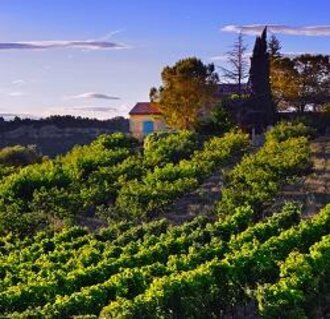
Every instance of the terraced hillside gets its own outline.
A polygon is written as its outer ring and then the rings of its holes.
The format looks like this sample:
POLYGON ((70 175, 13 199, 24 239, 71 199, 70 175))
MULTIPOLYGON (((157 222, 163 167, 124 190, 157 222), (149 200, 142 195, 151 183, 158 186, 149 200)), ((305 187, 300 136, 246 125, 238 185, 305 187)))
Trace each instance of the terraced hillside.
MULTIPOLYGON (((228 167, 228 160, 238 153, 231 151, 245 145, 245 138, 240 135, 230 135, 205 142, 201 149, 189 154, 186 158, 158 165, 120 189, 117 198, 129 198, 124 206, 124 201, 113 202, 123 215, 131 211, 131 217, 139 216, 153 220, 138 224, 132 220, 122 220, 94 233, 80 227, 70 227, 56 232, 45 230, 28 237, 20 239, 12 233, 2 237, 0 241, 0 318, 153 318, 325 318, 329 312, 328 303, 330 292, 330 204, 324 206, 311 216, 304 214, 299 204, 289 202, 270 212, 274 198, 279 198, 284 186, 310 172, 312 160, 308 139, 304 137, 305 131, 300 127, 282 125, 267 134, 265 144, 256 152, 247 154, 234 165, 225 176, 221 192, 216 198, 212 209, 213 219, 209 219, 203 214, 176 226, 165 219, 158 219, 167 208, 184 194, 206 186, 213 171, 228 167)), ((149 157, 148 166, 155 160, 149 157)))
POLYGON ((298 179, 291 184, 284 187, 280 197, 281 200, 294 200, 300 202, 303 206, 304 214, 308 216, 315 213, 326 204, 330 202, 330 137, 322 136, 311 141, 311 145, 313 166, 311 172, 309 174, 298 179))

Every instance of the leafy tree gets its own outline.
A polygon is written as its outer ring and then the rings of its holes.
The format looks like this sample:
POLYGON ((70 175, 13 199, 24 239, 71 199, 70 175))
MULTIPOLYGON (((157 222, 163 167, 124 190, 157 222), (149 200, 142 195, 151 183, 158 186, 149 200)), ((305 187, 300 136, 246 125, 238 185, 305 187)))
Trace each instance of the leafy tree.
POLYGON ((282 56, 280 51, 281 47, 279 40, 273 35, 268 44, 268 50, 270 57, 270 68, 271 88, 276 106, 280 109, 285 109, 290 106, 295 108, 303 114, 308 104, 313 105, 315 110, 321 109, 324 104, 329 103, 330 99, 329 89, 330 89, 330 55, 316 55, 306 54, 300 55, 292 59, 282 56))
POLYGON ((234 120, 233 115, 230 111, 230 108, 232 108, 232 104, 236 102, 240 98, 236 98, 229 97, 231 98, 224 98, 219 102, 215 105, 210 114, 210 117, 204 120, 201 120, 198 126, 198 132, 205 134, 222 134, 231 130, 234 126, 234 120))
POLYGON ((287 109, 288 107, 296 105, 299 94, 299 78, 296 72, 292 66, 292 61, 287 58, 276 60, 272 65, 271 77, 272 91, 274 102, 278 109, 287 109))
POLYGON ((318 55, 304 54, 297 57, 293 60, 294 64, 294 68, 298 75, 299 79, 299 93, 297 101, 297 107, 300 112, 304 112, 307 104, 312 104, 315 110, 323 104, 330 101, 330 55, 318 55))
POLYGON ((180 60, 173 66, 166 66, 163 70, 161 74, 163 85, 158 90, 154 88, 151 89, 151 101, 158 101, 163 114, 168 125, 177 129, 194 129, 197 123, 199 116, 211 106, 214 100, 214 94, 216 90, 218 81, 218 77, 213 64, 204 65, 201 60, 193 57, 180 60))
POLYGON ((229 65, 229 68, 222 68, 225 78, 232 82, 237 83, 238 87, 238 94, 240 98, 242 94, 242 82, 249 76, 248 69, 248 63, 246 55, 247 47, 244 42, 244 39, 242 33, 239 33, 236 41, 233 46, 231 51, 227 52, 227 61, 229 65))

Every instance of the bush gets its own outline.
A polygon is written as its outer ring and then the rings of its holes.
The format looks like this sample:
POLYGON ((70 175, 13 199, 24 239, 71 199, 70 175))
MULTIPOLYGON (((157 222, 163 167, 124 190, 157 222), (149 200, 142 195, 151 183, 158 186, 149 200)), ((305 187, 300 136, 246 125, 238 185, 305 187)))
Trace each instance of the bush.
POLYGON ((271 141, 271 140, 275 141, 280 142, 284 141, 290 138, 301 137, 309 137, 313 134, 313 130, 309 127, 300 122, 300 123, 295 124, 290 122, 285 122, 283 121, 278 124, 269 131, 266 134, 266 141, 271 141))
POLYGON ((1 165, 8 166, 24 166, 35 163, 40 163, 42 159, 42 157, 37 148, 35 145, 32 145, 26 146, 17 145, 15 146, 3 148, 0 152, 0 167, 1 165))
POLYGON ((195 133, 188 131, 182 131, 178 132, 168 132, 154 133, 147 136, 144 142, 144 154, 145 162, 147 166, 164 166, 165 164, 170 162, 177 163, 182 159, 186 159, 190 157, 194 151, 199 148, 199 144, 197 140, 197 136, 195 133))
MULTIPOLYGON (((0 178, 5 175, 0 186, 0 211, 9 215, 13 213, 13 209, 21 215, 36 213, 45 216, 54 216, 62 219, 71 220, 80 214, 91 213, 96 205, 104 204, 113 201, 120 186, 118 180, 121 174, 124 174, 122 184, 126 177, 134 176, 141 174, 141 169, 134 171, 140 162, 138 156, 134 156, 137 141, 123 134, 117 133, 110 135, 102 135, 89 145, 77 146, 66 155, 58 157, 54 160, 48 160, 21 168, 9 171, 0 165, 0 178), (124 162, 129 158, 135 159, 124 162)), ((17 224, 13 223, 11 230, 17 224)))
POLYGON ((115 133, 111 134, 105 135, 100 135, 95 141, 91 143, 91 146, 101 146, 101 147, 106 149, 111 150, 119 148, 132 148, 137 147, 139 142, 134 138, 123 133, 115 133))
POLYGON ((178 164, 168 163, 162 167, 156 167, 154 170, 147 173, 142 180, 135 180, 131 181, 122 187, 119 192, 116 201, 116 207, 123 213, 129 214, 133 217, 138 218, 149 218, 153 217, 169 208, 171 203, 176 199, 185 194, 197 188, 200 183, 206 178, 216 169, 224 165, 228 164, 232 157, 241 155, 247 150, 249 143, 248 136, 241 133, 230 132, 221 137, 214 137, 204 143, 203 149, 195 152, 189 160, 183 159, 178 164))
POLYGON ((203 134, 209 135, 210 134, 223 134, 229 131, 234 128, 235 124, 234 117, 230 110, 234 108, 235 104, 237 104, 237 99, 234 97, 228 97, 223 99, 214 106, 210 113, 210 116, 204 119, 201 119, 198 124, 197 131, 203 134))
MULTIPOLYGON (((226 177, 228 185, 222 191, 222 199, 219 205, 218 209, 220 213, 227 213, 237 206, 248 204, 259 213, 263 208, 277 193, 281 185, 286 182, 289 177, 304 174, 311 166, 310 149, 307 139, 303 137, 290 138, 281 142, 277 142, 277 137, 268 138, 266 143, 257 153, 246 156, 226 177)), ((284 135, 289 135, 289 133, 284 133, 284 135)))
POLYGON ((7 233, 11 233, 15 236, 22 238, 33 235, 35 233, 45 228, 49 223, 47 216, 39 212, 32 212, 23 214, 18 211, 13 207, 8 211, 0 213, 0 234, 7 233))

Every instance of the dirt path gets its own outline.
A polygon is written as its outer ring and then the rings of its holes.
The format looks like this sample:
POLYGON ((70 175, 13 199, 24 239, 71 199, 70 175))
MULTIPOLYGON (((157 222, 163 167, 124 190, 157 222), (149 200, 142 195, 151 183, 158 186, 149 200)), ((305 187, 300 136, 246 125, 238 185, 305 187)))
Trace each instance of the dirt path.
MULTIPOLYGON (((284 201, 297 201, 303 204, 303 212, 305 216, 309 216, 319 211, 325 205, 330 202, 330 137, 319 137, 311 142, 313 167, 312 172, 307 176, 299 178, 291 185, 286 185, 282 190, 274 206, 278 205, 284 201)), ((174 224, 179 224, 191 219, 200 213, 207 214, 211 212, 216 202, 220 199, 221 189, 223 185, 223 174, 220 170, 211 176, 196 190, 183 196, 179 199, 170 207, 169 211, 165 216, 168 220, 174 224)))
POLYGON ((208 215, 212 210, 216 202, 220 199, 221 189, 223 185, 223 181, 224 171, 219 170, 213 174, 202 184, 194 191, 185 195, 179 199, 174 202, 169 209, 165 216, 171 223, 176 224, 180 224, 188 220, 190 220, 199 214, 203 213, 204 215, 208 215))
POLYGON ((288 185, 283 188, 280 198, 281 201, 286 200, 295 200, 301 202, 303 206, 303 211, 305 216, 309 216, 317 212, 325 205, 330 202, 330 137, 320 137, 311 142, 313 166, 312 173, 305 177, 298 179, 298 181, 292 185, 288 185))

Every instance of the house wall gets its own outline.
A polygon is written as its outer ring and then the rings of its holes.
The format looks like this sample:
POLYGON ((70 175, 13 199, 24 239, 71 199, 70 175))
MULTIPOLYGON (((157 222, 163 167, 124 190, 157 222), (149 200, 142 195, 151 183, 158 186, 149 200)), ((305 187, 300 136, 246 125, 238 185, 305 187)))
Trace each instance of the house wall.
POLYGON ((166 130, 167 128, 163 119, 162 116, 158 115, 132 115, 130 116, 129 125, 131 134, 135 137, 141 140, 144 136, 143 129, 143 123, 146 121, 152 121, 154 124, 154 131, 159 131, 166 130))

